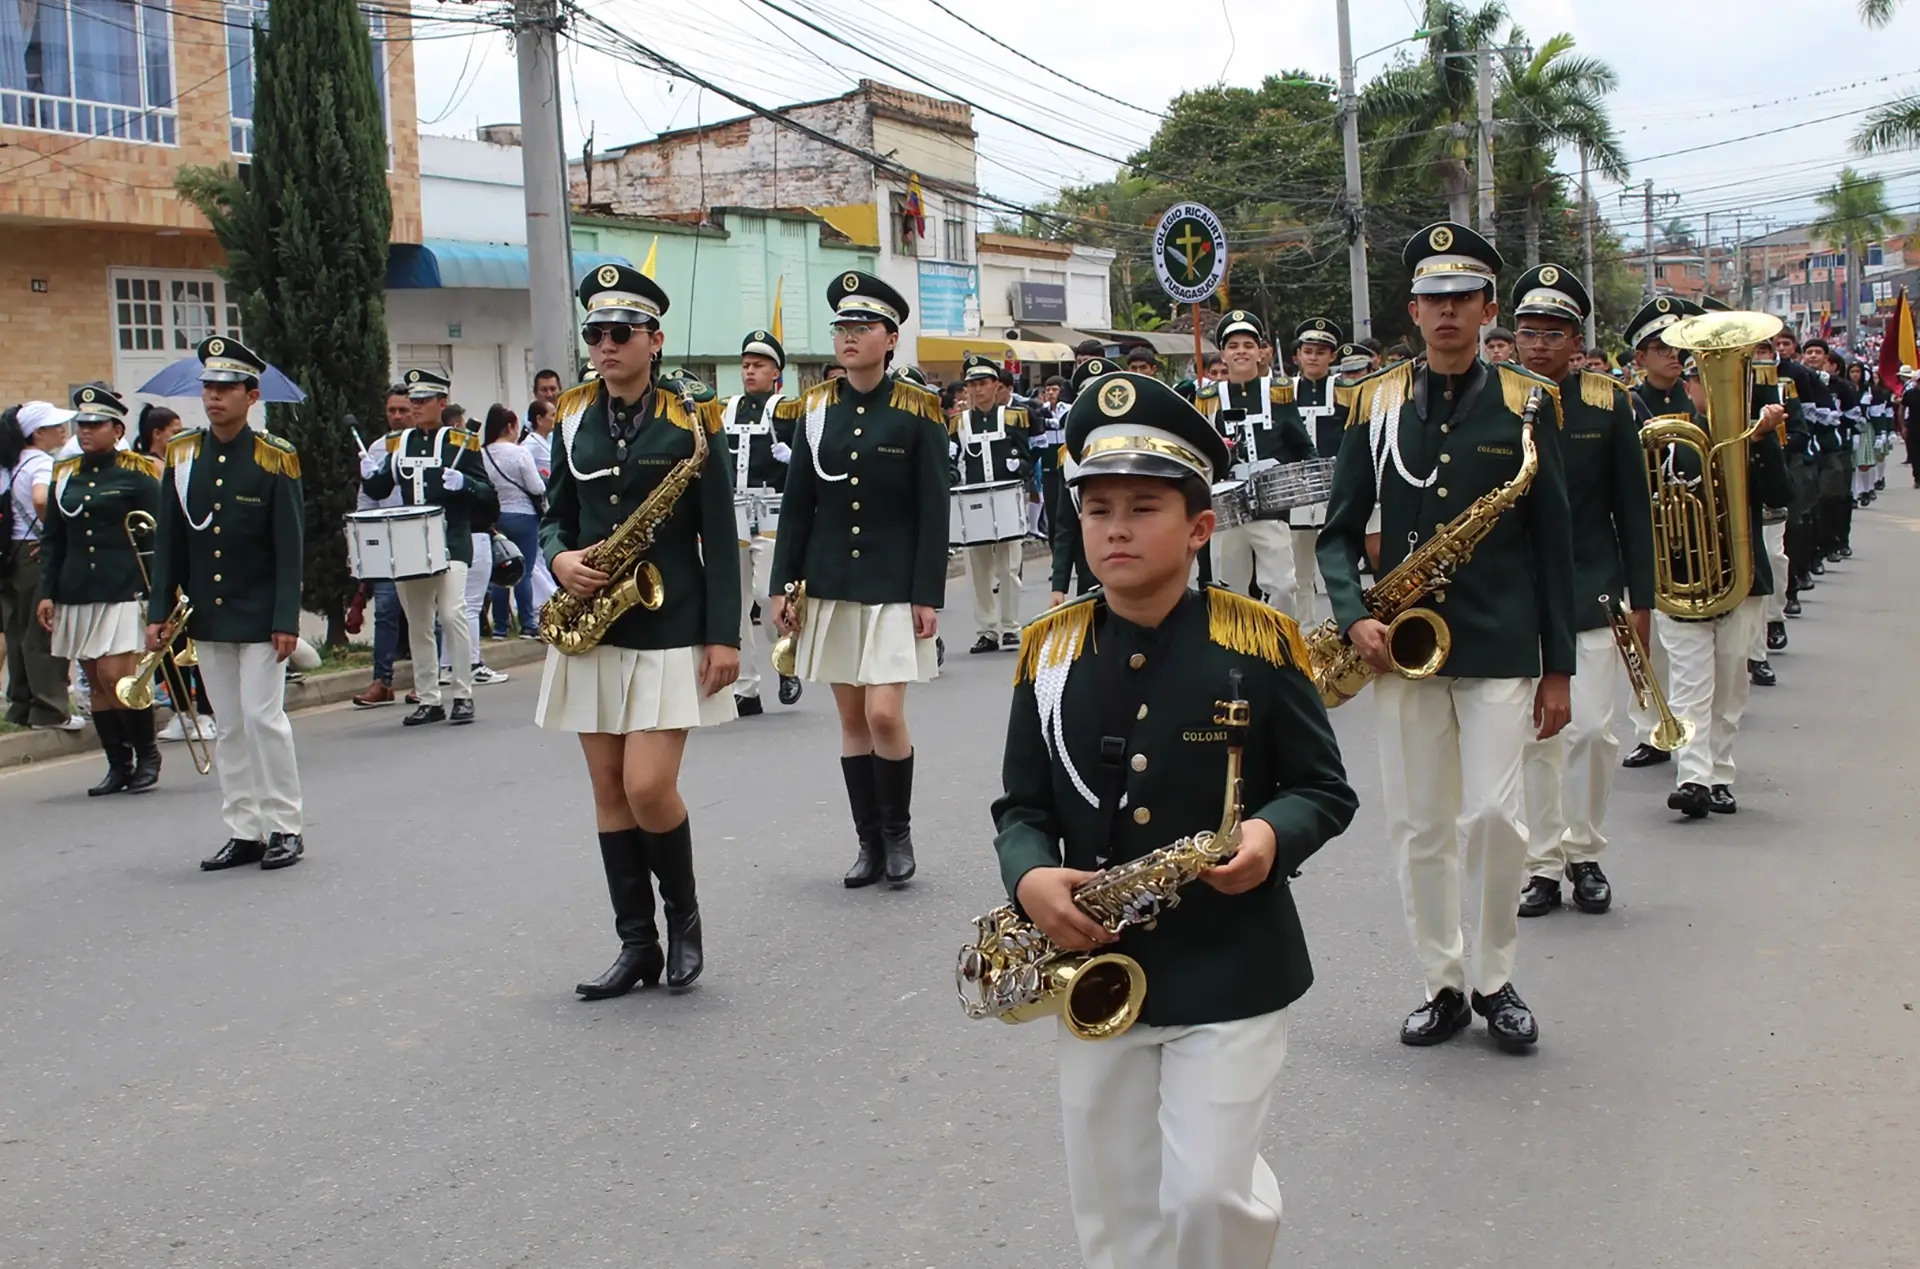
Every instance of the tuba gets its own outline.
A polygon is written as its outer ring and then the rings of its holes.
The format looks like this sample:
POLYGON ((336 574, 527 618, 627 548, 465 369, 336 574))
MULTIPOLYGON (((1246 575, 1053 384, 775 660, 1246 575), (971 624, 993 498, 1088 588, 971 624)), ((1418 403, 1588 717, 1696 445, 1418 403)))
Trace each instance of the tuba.
POLYGON ((1673 348, 1692 351, 1706 399, 1706 424, 1704 428, 1689 415, 1659 415, 1641 428, 1644 468, 1652 503, 1656 602, 1661 612, 1683 619, 1709 619, 1729 612, 1749 595, 1752 582, 1752 525, 1748 488, 1748 445, 1764 430, 1757 422, 1749 426, 1749 375, 1754 346, 1782 329, 1782 320, 1767 314, 1737 311, 1708 313, 1681 319, 1660 332, 1661 339, 1673 348), (1694 478, 1679 470, 1676 459, 1682 451, 1696 455, 1700 474, 1694 478))
MULTIPOLYGON (((1013 1024, 1059 1014, 1070 1033, 1083 1040, 1109 1039, 1127 1031, 1140 1016, 1146 990, 1145 972, 1134 958, 1115 952, 1070 952, 1059 948, 1009 903, 976 919, 976 940, 959 951, 955 980, 963 1010, 969 1019, 996 1017, 1013 1024)), ((1151 930, 1162 913, 1178 905, 1182 889, 1207 870, 1230 859, 1238 847, 1243 810, 1242 765, 1245 740, 1250 728, 1250 705, 1240 694, 1241 672, 1229 671, 1229 699, 1217 701, 1214 724, 1228 731, 1228 757, 1222 822, 1217 830, 1204 830, 1133 860, 1104 870, 1074 890, 1074 903, 1114 934, 1135 925, 1151 930)))

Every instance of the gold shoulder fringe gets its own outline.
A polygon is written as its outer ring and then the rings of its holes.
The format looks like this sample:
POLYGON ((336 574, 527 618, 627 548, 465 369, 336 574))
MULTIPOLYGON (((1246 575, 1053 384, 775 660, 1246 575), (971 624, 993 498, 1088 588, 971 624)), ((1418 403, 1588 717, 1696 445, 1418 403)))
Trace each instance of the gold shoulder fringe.
POLYGON ((830 405, 837 400, 837 385, 839 379, 825 381, 808 389, 799 398, 783 398, 775 404, 773 418, 785 421, 801 421, 816 402, 823 400, 830 405))
POLYGON ((1778 380, 1778 385, 1780 389, 1783 403, 1790 400, 1798 400, 1797 385, 1791 378, 1783 378, 1778 380))
POLYGON ((284 442, 277 444, 265 435, 256 434, 254 441, 254 459, 257 466, 276 475, 298 480, 301 475, 299 455, 292 447, 284 442))
POLYGON ((186 458, 198 456, 204 431, 197 429, 177 436, 169 442, 166 458, 167 465, 175 464, 186 458))
POLYGON ((1580 375, 1580 392, 1582 401, 1587 405, 1599 409, 1612 410, 1627 389, 1611 376, 1583 370, 1580 375))
POLYGON ((1769 364, 1755 363, 1753 367, 1754 384, 1765 386, 1772 386, 1778 382, 1778 372, 1777 365, 1769 364))
POLYGON ((1498 368, 1504 401, 1508 409, 1516 415, 1522 414, 1531 391, 1539 387, 1551 401, 1556 415, 1556 427, 1564 427, 1565 421, 1559 387, 1547 380, 1517 367, 1502 363, 1498 368))
POLYGON ((1269 391, 1269 403, 1275 405, 1290 405, 1294 403, 1294 388, 1290 379, 1276 379, 1271 385, 1269 391))
POLYGON ((697 416, 704 424, 709 434, 718 434, 724 428, 725 403, 717 398, 697 403, 696 411, 697 416))
POLYGON ((1097 595, 1089 594, 1072 599, 1040 615, 1023 628, 1018 658, 1015 669, 1015 684, 1033 680, 1041 669, 1076 660, 1090 642, 1097 595), (1048 653, 1046 663, 1042 664, 1042 655, 1048 653), (1055 633, 1062 635, 1056 642, 1055 633))
POLYGON ((483 448, 480 435, 475 432, 464 429, 456 429, 452 434, 451 438, 455 444, 464 449, 477 453, 483 448))
POLYGON ((1025 429, 1030 428, 1030 421, 1028 413, 1025 409, 1008 408, 1005 414, 1006 421, 1009 425, 1025 429))
POLYGON ((595 400, 601 388, 601 381, 595 380, 574 386, 562 393, 555 403, 556 418, 565 418, 574 413, 583 413, 595 400))
POLYGON ((117 451, 115 461, 117 467, 141 472, 152 478, 158 479, 164 470, 160 461, 149 456, 128 451, 117 451))
POLYGON ((1352 408, 1348 417, 1348 427, 1368 421, 1378 393, 1390 385, 1397 385, 1403 399, 1411 392, 1413 362, 1402 362, 1361 379, 1352 388, 1352 408))
POLYGON ((1214 587, 1206 591, 1209 613, 1209 636, 1215 644, 1233 651, 1265 660, 1277 666, 1288 666, 1306 672, 1308 655, 1298 624, 1291 618, 1264 604, 1226 589, 1214 587))
POLYGON ((938 394, 903 380, 895 380, 888 403, 892 408, 902 410, 947 427, 950 423, 941 408, 938 394))
POLYGON ((1357 390, 1354 385, 1337 383, 1334 388, 1334 403, 1337 408, 1351 411, 1357 397, 1357 390))
POLYGON ((56 482, 78 470, 81 464, 81 459, 78 455, 57 461, 52 472, 52 477, 56 482))

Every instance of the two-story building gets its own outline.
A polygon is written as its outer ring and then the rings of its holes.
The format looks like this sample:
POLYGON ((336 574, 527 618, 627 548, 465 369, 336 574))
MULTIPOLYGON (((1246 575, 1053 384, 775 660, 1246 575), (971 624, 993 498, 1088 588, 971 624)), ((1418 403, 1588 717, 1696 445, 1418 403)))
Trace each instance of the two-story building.
MULTIPOLYGON (((64 398, 75 385, 98 378, 128 390, 217 331, 243 337, 238 312, 216 270, 225 257, 200 213, 174 192, 174 177, 183 165, 246 164, 252 145, 252 23, 264 18, 268 0, 88 0, 82 3, 0 1, 0 348, 0 399, 64 398)), ((405 10, 383 5, 366 10, 388 125, 393 242, 418 243, 421 231, 412 49, 405 10)))

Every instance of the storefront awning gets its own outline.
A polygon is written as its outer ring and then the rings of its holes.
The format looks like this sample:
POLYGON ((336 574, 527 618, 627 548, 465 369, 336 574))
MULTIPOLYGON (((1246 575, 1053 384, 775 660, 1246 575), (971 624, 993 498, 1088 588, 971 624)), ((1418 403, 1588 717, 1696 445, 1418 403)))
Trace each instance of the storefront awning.
MULTIPOLYGON (((1163 356, 1192 356, 1194 345, 1191 332, 1101 330, 1089 332, 1094 336, 1121 346, 1146 343, 1163 356)), ((1214 342, 1202 336, 1202 345, 1205 355, 1211 355, 1219 351, 1214 342)))
POLYGON ((961 363, 969 353, 990 357, 998 361, 1009 355, 1024 363, 1066 362, 1072 360, 1074 354, 1068 345, 1044 341, 1019 339, 1012 340, 983 336, 958 337, 921 335, 918 341, 918 357, 921 363, 961 363))
MULTIPOLYGON (((467 288, 471 289, 528 290, 529 282, 528 248, 524 246, 449 240, 429 240, 421 244, 394 244, 390 246, 386 282, 387 289, 467 288)), ((631 266, 631 262, 620 255, 575 250, 572 273, 575 279, 601 264, 610 263, 631 266)))
POLYGON ((1089 338, 1095 338, 1090 333, 1064 326, 1032 323, 1020 323, 1017 328, 1020 336, 1025 339, 1054 343, 1066 346, 1071 349, 1089 338))

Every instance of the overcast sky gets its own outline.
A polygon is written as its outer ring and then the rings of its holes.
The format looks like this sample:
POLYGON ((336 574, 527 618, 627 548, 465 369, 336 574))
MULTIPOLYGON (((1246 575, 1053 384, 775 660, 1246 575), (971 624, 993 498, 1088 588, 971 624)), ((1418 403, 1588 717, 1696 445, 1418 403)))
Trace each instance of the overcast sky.
MULTIPOLYGON (((804 28, 757 0, 586 0, 589 11, 763 106, 834 96, 865 75, 921 91, 946 90, 1095 152, 1087 154, 976 112, 982 188, 1017 203, 1037 203, 1065 184, 1102 179, 1153 131, 1157 111, 1178 91, 1218 82, 1250 86, 1269 73, 1295 68, 1333 77, 1338 67, 1332 0, 938 0, 1032 60, 999 49, 927 0, 769 0, 845 35, 899 69, 889 68, 804 28), (1053 70, 1131 105, 1121 106, 1067 83, 1053 70)), ((1710 212, 1714 240, 1731 242, 1739 212, 1751 237, 1757 219, 1784 228, 1811 215, 1811 194, 1831 182, 1843 162, 1885 174, 1894 209, 1920 213, 1920 151, 1864 160, 1848 154, 1847 140, 1866 109, 1902 93, 1920 93, 1920 0, 1884 31, 1869 32, 1857 20, 1855 0, 1512 0, 1509 9, 1534 46, 1560 30, 1576 36, 1577 51, 1608 61, 1621 78, 1610 104, 1633 168, 1631 180, 1682 196, 1657 217, 1684 216, 1698 234, 1710 212)), ((732 104, 567 40, 563 44, 567 145, 576 156, 589 129, 600 149, 740 113, 732 104)), ((416 47, 422 132, 471 136, 476 124, 512 121, 518 114, 512 50, 503 34, 420 40, 416 47)), ((1415 30, 1418 0, 1352 0, 1353 39, 1362 81, 1389 64, 1398 50, 1363 56, 1415 30)), ((1596 182, 1602 211, 1637 240, 1641 212, 1620 206, 1618 184, 1596 182)))

